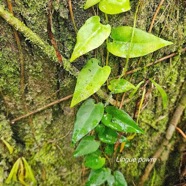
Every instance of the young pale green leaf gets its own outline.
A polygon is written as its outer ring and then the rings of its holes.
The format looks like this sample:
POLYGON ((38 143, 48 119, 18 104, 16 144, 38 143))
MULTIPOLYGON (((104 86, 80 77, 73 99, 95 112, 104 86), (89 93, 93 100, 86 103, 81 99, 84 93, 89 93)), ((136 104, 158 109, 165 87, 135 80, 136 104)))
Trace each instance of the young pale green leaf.
POLYGON ((101 142, 102 141, 103 143, 110 144, 115 144, 117 142, 118 136, 117 132, 116 131, 111 129, 112 128, 106 128, 104 132, 103 133, 99 133, 98 136, 101 142))
POLYGON ((91 170, 89 177, 87 181, 86 186, 99 186, 105 182, 111 174, 111 170, 108 168, 100 168, 102 169, 95 170, 91 170))
POLYGON ((139 83, 138 84, 132 92, 130 93, 129 98, 132 98, 137 91, 141 85, 142 83, 143 85, 144 81, 142 81, 139 83))
POLYGON ((92 50, 99 47, 109 36, 111 31, 111 26, 109 25, 104 25, 100 23, 100 19, 99 16, 94 16, 90 18, 85 22, 85 23, 80 29, 77 34, 77 41, 71 57, 69 62, 73 62, 75 59, 92 50))
POLYGON ((9 182, 10 184, 12 180, 17 181, 17 174, 19 169, 20 161, 21 163, 21 158, 19 158, 14 164, 7 179, 6 179, 5 183, 9 184, 9 182))
POLYGON ((103 12, 107 14, 117 14, 128 11, 128 9, 129 11, 131 7, 130 6, 130 1, 128 0, 101 0, 99 4, 99 9, 103 12))
POLYGON ((33 184, 36 184, 36 180, 34 176, 33 172, 30 166, 24 157, 22 157, 23 163, 24 161, 25 173, 25 178, 30 180, 30 182, 31 180, 33 184))
POLYGON ((85 4, 84 9, 87 9, 91 7, 100 2, 100 0, 87 0, 85 4))
POLYGON ((14 153, 13 152, 13 148, 7 141, 2 138, 1 139, 9 151, 10 154, 14 153))
POLYGON ((132 89, 135 89, 135 86, 126 80, 124 79, 114 79, 110 81, 110 85, 108 87, 110 91, 114 94, 126 92, 132 89))
POLYGON ((114 181, 114 186, 127 186, 128 185, 123 175, 120 171, 115 171, 114 173, 115 183, 114 181))
POLYGON ((122 110, 120 110, 113 106, 107 106, 106 109, 107 114, 104 115, 102 119, 102 123, 108 127, 121 132, 132 133, 144 133, 144 132, 137 124, 127 113, 122 110))
POLYGON ((92 130, 98 125, 103 115, 104 111, 104 105, 101 103, 95 104, 93 99, 88 99, 85 103, 84 102, 80 108, 77 113, 76 118, 75 124, 72 137, 72 142, 75 143, 92 130))
POLYGON ((96 141, 93 136, 86 136, 88 137, 83 138, 77 147, 74 153, 74 157, 76 157, 85 155, 95 152, 99 147, 100 146, 100 142, 96 141))
POLYGON ((165 46, 173 44, 173 43, 162 39, 139 29, 127 26, 122 26, 113 29, 111 35, 113 42, 108 42, 107 47, 108 51, 114 55, 117 56, 125 58, 130 57, 128 58, 133 58, 143 56, 153 52, 165 46), (134 34, 132 39, 132 43, 131 44, 131 39, 133 30, 134 28, 134 34))
POLYGON ((99 155, 100 154, 96 152, 91 154, 90 154, 85 157, 85 166, 89 168, 94 169, 94 170, 102 168, 105 164, 105 158, 104 158, 99 155))
POLYGON ((72 107, 78 103, 86 99, 93 94, 99 90, 100 88, 105 82, 107 80, 111 70, 112 69, 108 66, 101 67, 98 65, 99 61, 98 60, 93 58, 92 60, 91 58, 80 72, 77 79, 77 83, 75 89, 71 104, 71 108, 72 107))
POLYGON ((151 81, 157 89, 161 95, 163 104, 163 108, 166 109, 168 105, 168 97, 164 89, 158 84, 154 81, 155 80, 150 79, 151 81))

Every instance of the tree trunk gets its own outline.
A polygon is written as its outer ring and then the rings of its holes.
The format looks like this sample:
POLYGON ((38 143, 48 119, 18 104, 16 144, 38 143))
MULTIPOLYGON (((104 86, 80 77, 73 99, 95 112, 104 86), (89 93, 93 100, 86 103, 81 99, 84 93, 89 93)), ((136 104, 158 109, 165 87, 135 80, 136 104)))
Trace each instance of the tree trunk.
MULTIPOLYGON (((102 46, 92 52, 79 58, 71 65, 68 61, 72 53, 76 40, 76 32, 88 18, 96 14, 100 16, 103 24, 107 22, 104 14, 100 12, 96 6, 87 10, 83 10, 84 1, 46 0, 19 0, 11 1, 2 0, 0 14, 0 124, 0 185, 23 185, 19 182, 4 183, 13 165, 19 157, 24 157, 33 170, 38 185, 48 186, 52 185, 77 186, 85 184, 89 171, 83 168, 83 159, 73 157, 74 148, 71 144, 71 139, 76 112, 80 106, 70 107, 70 103, 76 82, 76 76, 88 59, 95 56, 101 60, 103 65, 106 58, 106 48, 102 46), (7 17, 6 11, 11 12, 12 7, 14 16, 7 17), (15 16, 22 24, 13 19, 15 16), (13 153, 8 152, 13 147, 13 153), (7 148, 6 141, 11 147, 7 148)), ((186 117, 184 110, 186 105, 185 101, 180 102, 186 93, 185 85, 186 65, 186 58, 185 54, 186 48, 186 16, 185 12, 186 2, 182 0, 161 1, 163 5, 157 0, 141 1, 132 0, 130 11, 116 15, 108 15, 109 24, 113 27, 125 25, 133 26, 135 13, 139 4, 136 21, 136 27, 148 32, 152 24, 151 33, 166 40, 174 42, 173 44, 141 58, 130 59, 125 78, 136 86, 141 80, 145 82, 131 99, 124 99, 125 104, 121 107, 138 122, 140 127, 145 131, 145 135, 136 135, 131 141, 131 145, 112 158, 113 162, 111 168, 121 170, 129 185, 161 185, 172 186, 184 182, 186 167, 183 163, 184 152, 186 148, 185 139, 179 131, 186 132, 186 127, 184 121, 186 117), (166 91, 169 99, 168 108, 163 108, 161 95, 151 82, 150 77, 166 91), (172 121, 174 126, 172 135, 165 136, 172 121), (145 168, 152 159, 156 161, 151 171, 145 168), (162 145, 166 138, 166 142, 163 146, 161 153, 150 160, 162 145), (181 108, 175 116, 175 112, 181 104, 181 108), (122 160, 117 163, 116 159, 122 160), (175 127, 179 128, 175 132, 175 127)), ((110 79, 119 76, 126 63, 125 59, 115 57, 109 54, 109 65, 112 69, 110 79)), ((99 94, 93 97, 97 100, 105 102, 108 92, 105 90, 99 94)), ((122 100, 122 95, 113 96, 112 104, 122 100)))

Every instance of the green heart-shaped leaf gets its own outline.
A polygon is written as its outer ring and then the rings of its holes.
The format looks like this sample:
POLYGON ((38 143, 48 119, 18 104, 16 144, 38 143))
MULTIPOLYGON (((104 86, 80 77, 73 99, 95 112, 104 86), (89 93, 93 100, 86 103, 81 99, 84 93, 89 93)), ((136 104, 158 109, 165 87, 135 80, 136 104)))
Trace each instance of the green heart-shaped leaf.
POLYGON ((112 128, 106 128, 104 132, 103 133, 99 133, 98 136, 101 142, 102 141, 103 143, 110 144, 115 144, 117 142, 118 136, 117 132, 116 131, 111 129, 112 128))
POLYGON ((131 7, 130 6, 130 1, 128 0, 101 0, 99 4, 99 9, 103 12, 107 14, 116 14, 128 11, 128 9, 129 11, 131 7))
POLYGON ((100 0, 87 0, 85 4, 84 9, 86 9, 90 8, 90 7, 95 5, 96 4, 100 2, 100 0))
POLYGON ((108 66, 100 67, 98 64, 99 61, 96 59, 90 59, 86 65, 84 67, 79 74, 77 79, 77 83, 75 89, 71 104, 71 108, 72 107, 83 100, 87 99, 90 96, 99 90, 100 88, 105 82, 107 80, 111 70, 112 69, 108 66))
POLYGON ((110 128, 111 128, 118 131, 129 133, 144 133, 144 132, 137 124, 127 113, 122 110, 120 110, 113 106, 107 106, 106 109, 107 114, 104 115, 102 119, 103 124, 110 128))
POLYGON ((90 18, 85 22, 85 23, 80 29, 77 34, 77 41, 74 50, 70 59, 70 62, 72 62, 77 58, 82 55, 98 47, 107 39, 110 34, 111 30, 111 26, 109 25, 103 25, 100 23, 100 19, 99 16, 94 16, 90 18))
POLYGON ((172 44, 172 42, 167 41, 139 29, 130 27, 128 26, 122 26, 113 29, 111 35, 113 42, 109 42, 107 45, 107 48, 109 52, 116 56, 127 58, 127 57, 132 58, 143 56, 153 52, 161 48, 172 44), (134 35, 132 33, 134 28, 134 35), (132 40, 132 44, 131 41, 131 39, 132 40))
POLYGON ((102 169, 95 170, 91 170, 89 177, 87 181, 86 186, 99 186, 105 182, 111 174, 111 170, 108 168, 100 168, 102 169))
POLYGON ((113 175, 110 175, 110 178, 109 176, 107 180, 108 186, 114 186, 114 184, 115 180, 113 175))
POLYGON ((92 130, 98 125, 103 115, 104 111, 104 105, 101 103, 95 104, 93 99, 88 99, 80 108, 77 113, 76 118, 74 129, 72 137, 72 142, 75 143, 92 130))
POLYGON ((85 157, 85 166, 92 169, 99 169, 104 166, 105 162, 105 158, 104 158, 99 155, 100 154, 96 152, 91 154, 90 154, 85 157))
POLYGON ((108 87, 109 89, 113 94, 126 92, 132 89, 135 89, 135 86, 126 80, 124 79, 114 79, 110 81, 110 85, 108 87))
POLYGON ((86 136, 88 137, 83 138, 77 147, 74 153, 74 157, 76 157, 85 155, 95 152, 99 147, 100 146, 100 142, 96 141, 93 136, 86 136))
POLYGON ((114 181, 114 186, 127 186, 128 185, 123 175, 120 171, 115 171, 114 173, 115 183, 114 181))

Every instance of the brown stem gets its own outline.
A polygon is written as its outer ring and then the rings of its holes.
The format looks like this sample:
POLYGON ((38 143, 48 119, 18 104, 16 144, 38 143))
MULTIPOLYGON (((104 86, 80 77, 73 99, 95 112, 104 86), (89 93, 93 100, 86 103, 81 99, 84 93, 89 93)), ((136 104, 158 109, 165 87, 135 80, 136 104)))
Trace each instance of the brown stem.
MULTIPOLYGON (((165 60, 175 56, 179 54, 179 52, 175 52, 175 53, 170 54, 157 60, 154 62, 152 62, 147 65, 143 67, 139 67, 137 68, 126 72, 127 75, 130 74, 134 73, 148 67, 152 66, 161 62, 165 60)), ((181 50, 182 53, 186 52, 186 47, 181 50)))
MULTIPOLYGON (((23 55, 22 48, 19 36, 17 31, 15 31, 17 30, 13 28, 14 35, 17 45, 19 53, 20 65, 21 70, 19 71, 21 71, 20 76, 21 77, 20 80, 20 84, 22 97, 24 97, 25 81, 25 72, 24 63, 24 59, 23 55)), ((12 4, 10 0, 7 0, 7 3, 9 11, 12 15, 14 15, 13 8, 12 4)))
POLYGON ((54 37, 52 30, 52 0, 49 0, 48 5, 48 20, 47 27, 48 33, 51 43, 54 48, 56 52, 56 56, 58 60, 59 63, 62 64, 62 56, 58 49, 57 43, 54 37))
POLYGON ((44 110, 61 102, 69 99, 73 96, 72 95, 68 95, 70 96, 67 96, 58 100, 57 100, 53 102, 38 109, 34 111, 28 113, 12 120, 11 123, 12 124, 13 124, 18 121, 20 120, 28 117, 42 111, 43 110, 44 110))
POLYGON ((69 9, 70 13, 70 15, 74 28, 74 29, 77 34, 77 28, 75 23, 73 11, 72 7, 72 3, 71 0, 68 0, 69 9))
POLYGON ((157 8, 152 20, 151 23, 150 27, 148 32, 150 33, 151 32, 156 18, 158 13, 159 13, 159 11, 164 1, 165 0, 161 0, 158 6, 158 8, 157 8))
POLYGON ((184 138, 186 139, 186 134, 178 127, 176 127, 176 129, 183 137, 184 138))

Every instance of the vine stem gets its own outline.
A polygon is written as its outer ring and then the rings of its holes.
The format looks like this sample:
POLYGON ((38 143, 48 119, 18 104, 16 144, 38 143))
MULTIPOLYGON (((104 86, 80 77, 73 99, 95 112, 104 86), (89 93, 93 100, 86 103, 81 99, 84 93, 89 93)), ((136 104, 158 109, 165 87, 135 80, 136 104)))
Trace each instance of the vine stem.
MULTIPOLYGON (((107 49, 106 58, 106 64, 105 62, 106 66, 108 66, 109 60, 109 51, 107 49)), ((106 23, 108 24, 109 23, 108 16, 109 15, 105 14, 106 23)), ((106 40, 106 44, 108 44, 108 37, 106 40)))
POLYGON ((124 67, 122 72, 121 77, 126 75, 126 72, 128 68, 129 59, 132 46, 134 36, 134 32, 136 27, 137 15, 139 8, 140 2, 139 2, 136 9, 134 17, 133 30, 132 31, 131 40, 129 45, 129 49, 128 50, 127 55, 125 67, 124 67))

